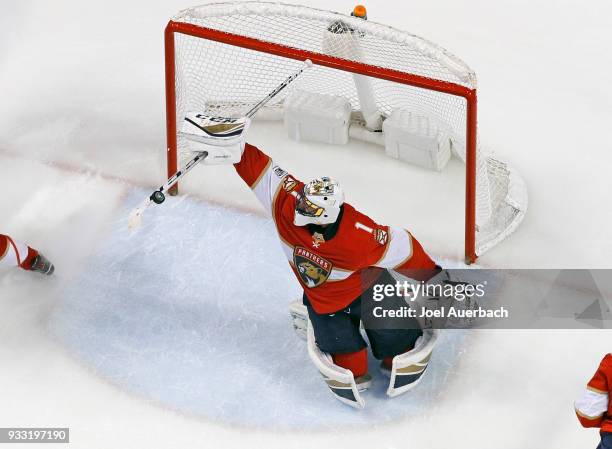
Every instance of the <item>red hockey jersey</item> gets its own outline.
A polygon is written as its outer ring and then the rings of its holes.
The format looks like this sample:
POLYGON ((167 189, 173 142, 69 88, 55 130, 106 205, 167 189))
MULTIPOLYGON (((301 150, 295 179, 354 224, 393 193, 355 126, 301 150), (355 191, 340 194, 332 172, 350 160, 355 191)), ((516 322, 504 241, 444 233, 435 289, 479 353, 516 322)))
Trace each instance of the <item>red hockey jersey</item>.
POLYGON ((600 427, 602 432, 612 432, 612 402, 610 399, 612 395, 612 354, 607 354, 603 359, 597 371, 588 384, 587 389, 580 399, 575 402, 575 410, 579 420, 584 427, 600 427))
POLYGON ((0 234, 0 266, 18 266, 25 269, 29 269, 32 261, 36 256, 38 252, 24 243, 13 239, 7 235, 0 234))
POLYGON ((283 250, 299 282, 304 289, 315 311, 319 313, 333 313, 346 307, 375 282, 383 268, 392 269, 435 269, 435 264, 423 250, 419 243, 404 229, 380 225, 345 202, 337 233, 327 241, 321 233, 313 232, 306 226, 297 226, 293 224, 297 196, 304 184, 275 164, 271 158, 254 146, 247 144, 241 159, 235 166, 238 173, 249 186, 274 220, 283 250))

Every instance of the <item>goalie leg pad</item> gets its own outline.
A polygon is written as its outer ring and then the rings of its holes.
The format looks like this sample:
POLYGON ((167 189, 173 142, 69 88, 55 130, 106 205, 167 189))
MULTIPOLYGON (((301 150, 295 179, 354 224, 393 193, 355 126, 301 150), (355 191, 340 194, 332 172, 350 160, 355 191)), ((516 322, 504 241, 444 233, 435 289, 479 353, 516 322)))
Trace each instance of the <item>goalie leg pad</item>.
POLYGON ((365 403, 359 392, 358 386, 353 374, 350 370, 334 365, 331 355, 325 353, 320 350, 316 343, 312 324, 308 322, 307 339, 308 353, 310 358, 323 377, 332 394, 340 401, 352 407, 359 409, 364 409, 365 403))
POLYGON ((406 392, 415 387, 421 380, 426 370, 440 332, 436 329, 427 329, 417 341, 414 349, 394 357, 391 370, 389 386, 387 392, 387 396, 394 397, 406 392))

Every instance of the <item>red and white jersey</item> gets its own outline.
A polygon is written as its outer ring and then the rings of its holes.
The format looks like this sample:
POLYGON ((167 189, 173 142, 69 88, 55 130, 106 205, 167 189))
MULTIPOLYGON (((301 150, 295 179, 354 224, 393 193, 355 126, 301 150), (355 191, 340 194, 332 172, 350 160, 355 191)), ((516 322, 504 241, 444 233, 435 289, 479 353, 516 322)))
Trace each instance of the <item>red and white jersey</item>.
POLYGON ((612 354, 607 354, 603 359, 597 371, 593 377, 589 382, 586 390, 582 396, 575 402, 575 410, 579 420, 584 427, 601 427, 601 432, 612 432, 612 402, 610 399, 612 396, 612 354))
POLYGON ((9 267, 25 266, 24 261, 31 259, 32 250, 25 244, 13 239, 9 236, 0 234, 0 266, 11 266, 9 267))
POLYGON ((237 172, 249 186, 274 220, 283 250, 297 278, 317 313, 333 313, 346 307, 377 279, 382 269, 434 269, 435 264, 408 231, 400 228, 380 225, 348 204, 344 204, 339 226, 333 238, 326 241, 320 233, 312 234, 307 226, 297 226, 293 224, 297 197, 304 184, 275 164, 271 158, 254 146, 246 144, 241 161, 235 165, 237 172))

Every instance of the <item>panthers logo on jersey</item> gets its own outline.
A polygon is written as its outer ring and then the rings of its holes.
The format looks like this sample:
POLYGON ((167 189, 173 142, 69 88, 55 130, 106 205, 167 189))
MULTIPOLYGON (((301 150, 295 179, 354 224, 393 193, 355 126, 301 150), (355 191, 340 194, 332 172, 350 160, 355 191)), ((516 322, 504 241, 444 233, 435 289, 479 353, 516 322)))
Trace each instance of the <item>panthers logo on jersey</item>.
POLYGON ((326 282, 332 270, 332 263, 304 248, 300 247, 295 247, 293 257, 297 273, 304 284, 309 288, 314 288, 319 286, 326 282))

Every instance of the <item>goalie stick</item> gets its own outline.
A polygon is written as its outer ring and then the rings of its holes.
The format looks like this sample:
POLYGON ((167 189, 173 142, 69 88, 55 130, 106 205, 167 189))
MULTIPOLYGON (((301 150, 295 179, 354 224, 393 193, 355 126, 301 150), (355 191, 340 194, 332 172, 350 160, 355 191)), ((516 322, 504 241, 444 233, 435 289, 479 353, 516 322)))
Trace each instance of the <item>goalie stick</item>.
MULTIPOLYGON (((241 118, 216 117, 198 113, 199 124, 186 117, 186 119, 206 134, 197 138, 191 138, 207 144, 217 143, 221 145, 226 145, 229 138, 233 141, 244 132, 246 118, 250 118, 269 101, 273 98, 308 68, 312 66, 312 62, 307 59, 299 70, 288 77, 264 98, 255 105, 241 118)), ((202 151, 187 162, 183 168, 179 170, 167 180, 167 182, 156 190, 137 207, 131 211, 128 221, 128 227, 133 230, 141 225, 143 212, 153 203, 160 204, 165 201, 165 192, 171 188, 187 173, 194 167, 208 156, 208 152, 202 151)))

